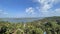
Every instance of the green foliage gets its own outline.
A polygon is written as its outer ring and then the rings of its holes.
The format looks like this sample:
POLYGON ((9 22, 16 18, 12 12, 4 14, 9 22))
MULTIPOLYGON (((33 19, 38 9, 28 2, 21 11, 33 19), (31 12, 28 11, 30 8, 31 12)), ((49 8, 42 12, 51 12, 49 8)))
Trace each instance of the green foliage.
POLYGON ((31 22, 23 23, 11 23, 7 21, 8 22, 0 21, 0 34, 44 34, 45 31, 46 33, 47 34, 60 34, 60 21, 59 23, 60 20, 56 21, 56 19, 60 19, 60 17, 56 18, 57 17, 50 17, 40 20, 31 22))

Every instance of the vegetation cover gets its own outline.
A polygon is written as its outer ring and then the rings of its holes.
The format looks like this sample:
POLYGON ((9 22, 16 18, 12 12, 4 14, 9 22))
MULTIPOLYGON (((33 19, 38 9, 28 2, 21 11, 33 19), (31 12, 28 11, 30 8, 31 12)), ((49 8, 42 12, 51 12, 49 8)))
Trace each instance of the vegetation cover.
POLYGON ((46 17, 46 18, 39 20, 31 22, 23 23, 11 23, 7 21, 8 22, 0 21, 0 34, 60 34, 60 17, 46 17))

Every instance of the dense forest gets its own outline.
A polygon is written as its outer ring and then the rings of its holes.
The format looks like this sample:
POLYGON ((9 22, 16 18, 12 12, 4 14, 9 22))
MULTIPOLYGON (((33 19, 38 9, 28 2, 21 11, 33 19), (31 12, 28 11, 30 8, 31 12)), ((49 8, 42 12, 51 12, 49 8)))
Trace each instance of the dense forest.
MULTIPOLYGON (((45 18, 31 22, 21 23, 11 23, 7 21, 8 22, 0 21, 0 34, 60 34, 60 17, 47 17, 45 18)), ((0 20, 1 20, 1 19, 0 18, 0 20)))

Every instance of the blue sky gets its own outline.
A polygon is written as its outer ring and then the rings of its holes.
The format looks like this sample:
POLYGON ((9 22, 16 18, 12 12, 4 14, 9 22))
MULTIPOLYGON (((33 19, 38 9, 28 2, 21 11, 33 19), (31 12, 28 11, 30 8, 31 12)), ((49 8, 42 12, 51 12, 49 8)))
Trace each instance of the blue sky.
POLYGON ((12 18, 16 18, 29 17, 43 17, 56 16, 60 16, 60 0, 0 0, 0 18, 10 17, 10 18, 14 17, 12 18))

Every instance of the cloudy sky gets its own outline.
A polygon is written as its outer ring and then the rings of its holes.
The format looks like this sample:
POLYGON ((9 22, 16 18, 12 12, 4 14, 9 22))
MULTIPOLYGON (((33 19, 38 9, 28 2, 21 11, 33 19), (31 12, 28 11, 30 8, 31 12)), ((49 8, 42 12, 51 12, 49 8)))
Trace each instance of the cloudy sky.
POLYGON ((0 0, 0 18, 10 17, 14 17, 12 18, 16 17, 18 18, 25 17, 43 17, 56 16, 60 16, 60 0, 0 0))

